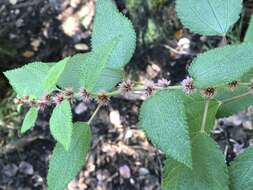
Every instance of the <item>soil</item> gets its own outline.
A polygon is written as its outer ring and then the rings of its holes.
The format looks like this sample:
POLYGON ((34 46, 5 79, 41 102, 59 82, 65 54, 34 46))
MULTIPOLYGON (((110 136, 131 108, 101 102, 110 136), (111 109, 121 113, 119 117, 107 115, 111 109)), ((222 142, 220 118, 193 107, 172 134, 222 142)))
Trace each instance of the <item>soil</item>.
MULTIPOLYGON (((146 137, 143 131, 138 128, 138 113, 142 100, 128 99, 121 97, 111 98, 109 105, 101 110, 92 124, 92 132, 93 138, 90 153, 84 166, 78 175, 68 186, 68 190, 161 190, 162 169, 165 156, 160 150, 156 149, 146 137)), ((66 56, 89 51, 89 43, 95 4, 93 0, 38 0, 34 1, 24 0, 1 0, 0 5, 0 57, 2 61, 0 68, 1 72, 9 69, 18 67, 24 64, 35 60, 46 61, 56 61, 66 56), (85 18, 81 23, 81 17, 85 18)), ((9 90, 0 91, 1 101, 0 108, 4 108, 5 116, 14 115, 14 117, 3 117, 3 121, 0 125, 0 190, 46 190, 46 181, 47 167, 55 142, 49 132, 48 122, 52 107, 40 114, 35 127, 29 132, 24 135, 20 135, 19 128, 22 119, 12 106, 13 93, 9 90)), ((187 74, 186 69, 196 55, 207 50, 221 45, 222 39, 218 37, 205 37, 192 34, 183 29, 176 17, 173 11, 166 22, 171 24, 173 35, 149 45, 138 42, 138 48, 132 61, 126 68, 127 75, 139 81, 150 80, 156 80, 164 77, 176 84, 183 80, 187 74), (184 37, 190 41, 190 46, 185 55, 175 55, 166 48, 165 43, 177 49, 177 42, 184 37)), ((218 119, 217 127, 213 132, 213 137, 219 144, 225 155, 228 164, 244 149, 249 146, 253 146, 253 113, 252 108, 244 112, 229 118, 218 119)), ((87 121, 97 105, 93 102, 87 105, 78 101, 73 107, 74 121, 87 121)), ((246 10, 243 19, 245 29, 252 9, 252 2, 245 0, 246 10)), ((115 1, 122 12, 131 18, 131 11, 126 9, 126 5, 121 1, 115 1)), ((8 82, 0 82, 0 89, 7 89, 8 82)), ((169 3, 164 6, 173 7, 173 3, 169 3)), ((0 81, 7 81, 0 75, 0 81)), ((135 27, 138 31, 138 24, 134 23, 135 27)), ((24 116, 26 109, 20 114, 24 116)), ((239 36, 243 35, 244 28, 239 36)), ((161 7, 159 14, 163 11, 161 7)))

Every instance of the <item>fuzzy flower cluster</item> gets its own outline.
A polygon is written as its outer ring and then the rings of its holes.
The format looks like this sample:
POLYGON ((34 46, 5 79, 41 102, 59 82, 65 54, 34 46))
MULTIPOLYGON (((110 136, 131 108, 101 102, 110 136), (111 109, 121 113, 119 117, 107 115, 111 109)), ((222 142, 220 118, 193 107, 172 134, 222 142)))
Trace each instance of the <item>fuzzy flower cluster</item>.
POLYGON ((125 80, 127 81, 123 81, 123 82, 119 84, 118 88, 120 92, 124 95, 125 95, 132 91, 134 86, 134 84, 129 80, 125 80))
POLYGON ((182 88, 183 86, 183 91, 187 94, 189 95, 190 94, 194 93, 196 89, 195 88, 193 82, 194 82, 193 79, 194 78, 192 78, 188 76, 187 75, 186 79, 185 79, 181 82, 182 88))
POLYGON ((62 101, 67 100, 73 103, 75 102, 76 98, 86 103, 88 103, 93 99, 85 89, 81 88, 78 95, 76 97, 72 88, 67 88, 66 89, 56 92, 51 93, 53 94, 46 94, 41 97, 42 98, 36 99, 32 99, 28 96, 26 96, 19 98, 20 97, 15 98, 14 103, 18 105, 25 105, 31 107, 36 107, 40 109, 42 111, 44 111, 47 106, 54 105, 59 105, 62 101))
POLYGON ((230 88, 233 92, 240 84, 240 82, 238 81, 232 81, 232 82, 228 84, 229 90, 230 88))
POLYGON ((210 88, 203 89, 200 91, 203 97, 210 98, 214 97, 216 94, 216 89, 212 87, 208 87, 210 88))
POLYGON ((168 87, 171 83, 171 81, 167 81, 169 80, 163 78, 163 79, 158 80, 157 83, 155 83, 152 81, 147 81, 144 85, 145 89, 144 93, 146 96, 150 96, 154 94, 155 90, 158 90, 159 89, 168 87))
MULTIPOLYGON (((163 78, 163 79, 158 80, 157 83, 156 83, 152 81, 146 81, 144 85, 144 93, 146 96, 150 96, 154 94, 155 90, 168 87, 171 83, 171 82, 166 79, 163 78)), ((119 84, 118 88, 120 93, 123 95, 127 95, 134 90, 134 85, 130 80, 126 80, 119 84)))

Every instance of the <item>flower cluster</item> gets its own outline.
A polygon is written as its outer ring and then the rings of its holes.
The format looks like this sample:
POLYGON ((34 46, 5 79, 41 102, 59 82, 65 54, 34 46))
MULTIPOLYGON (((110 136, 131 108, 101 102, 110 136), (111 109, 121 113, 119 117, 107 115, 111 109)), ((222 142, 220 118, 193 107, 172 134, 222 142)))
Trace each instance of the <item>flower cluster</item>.
POLYGON ((231 89, 233 91, 239 86, 240 82, 238 81, 232 81, 232 82, 228 84, 229 89, 231 89))
POLYGON ((186 79, 185 79, 181 82, 182 88, 183 86, 183 91, 187 94, 189 95, 190 94, 194 93, 196 89, 195 88, 193 84, 193 78, 192 78, 188 76, 187 75, 186 79))
POLYGON ((202 89, 201 92, 202 96, 207 98, 211 98, 215 96, 216 94, 216 89, 212 87, 208 87, 210 88, 202 89))
POLYGON ((55 92, 53 92, 50 94, 46 94, 41 97, 42 98, 36 99, 30 98, 29 96, 19 97, 15 98, 14 103, 18 105, 23 105, 31 107, 36 107, 40 109, 42 111, 44 111, 47 106, 54 105, 59 105, 62 101, 67 100, 73 103, 75 102, 76 98, 81 100, 82 101, 86 102, 84 103, 89 103, 92 99, 92 98, 86 90, 82 88, 77 96, 76 97, 72 88, 66 88, 66 89, 55 92))
MULTIPOLYGON (((146 96, 150 96, 154 94, 155 90, 168 87, 171 83, 171 81, 167 81, 169 80, 163 78, 163 79, 158 80, 157 83, 156 83, 152 81, 146 81, 144 85, 144 93, 146 96)), ((119 92, 123 95, 127 95, 131 92, 135 90, 134 88, 134 84, 130 80, 126 80, 119 84, 118 88, 119 92)))
POLYGON ((134 84, 129 80, 125 80, 127 81, 122 81, 124 82, 120 83, 118 88, 120 92, 124 95, 127 94, 133 90, 134 84))

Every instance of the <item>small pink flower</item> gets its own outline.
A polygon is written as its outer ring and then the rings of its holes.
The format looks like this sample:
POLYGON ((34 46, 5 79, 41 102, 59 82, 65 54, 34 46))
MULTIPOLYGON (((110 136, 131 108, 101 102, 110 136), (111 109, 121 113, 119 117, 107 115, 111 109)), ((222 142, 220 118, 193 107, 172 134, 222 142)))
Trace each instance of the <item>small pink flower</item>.
POLYGON ((82 101, 86 103, 89 103, 92 99, 92 98, 88 92, 83 88, 80 88, 79 93, 79 95, 82 101))
POLYGON ((74 88, 67 88, 64 90, 64 94, 67 99, 73 99, 74 94, 73 89, 74 88))
POLYGON ((159 79, 157 83, 158 87, 168 87, 171 83, 172 82, 164 78, 161 79, 159 79))
POLYGON ((192 94, 195 90, 195 88, 193 84, 193 78, 192 78, 188 76, 187 75, 186 79, 184 79, 181 83, 181 84, 183 87, 183 91, 187 94, 192 94))
POLYGON ((58 93, 54 98, 54 102, 58 105, 64 100, 64 95, 62 93, 58 93))
POLYGON ((155 90, 155 83, 152 81, 147 81, 147 83, 146 81, 144 85, 145 89, 145 94, 146 96, 150 96, 153 95, 153 94, 155 90))
POLYGON ((98 96, 97 96, 96 100, 99 105, 106 106, 109 104, 110 99, 106 94, 102 94, 98 96))
POLYGON ((46 104, 46 105, 50 105, 51 103, 51 95, 49 94, 45 94, 45 95, 41 97, 40 101, 46 104))
POLYGON ((131 91, 132 91, 134 85, 133 84, 130 80, 125 80, 127 81, 123 81, 123 82, 119 84, 119 90, 122 94, 126 94, 130 92, 131 91))
POLYGON ((24 103, 23 99, 19 98, 15 98, 14 101, 15 104, 19 105, 23 105, 24 103))
POLYGON ((39 109, 43 112, 45 109, 47 105, 46 102, 42 101, 38 101, 37 106, 38 104, 39 109))

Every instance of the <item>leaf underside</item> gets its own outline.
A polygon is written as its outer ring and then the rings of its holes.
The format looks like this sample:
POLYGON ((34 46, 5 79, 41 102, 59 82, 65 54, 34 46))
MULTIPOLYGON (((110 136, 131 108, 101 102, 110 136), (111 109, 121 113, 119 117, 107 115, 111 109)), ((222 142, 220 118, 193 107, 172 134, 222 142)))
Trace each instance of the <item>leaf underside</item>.
POLYGON ((193 32, 198 33, 204 35, 212 35, 210 36, 216 35, 223 36, 227 33, 230 28, 239 18, 240 13, 242 8, 241 0, 176 0, 176 11, 178 16, 183 24, 193 32))
POLYGON ((91 132, 89 127, 87 124, 78 122, 74 124, 73 134, 68 152, 60 143, 57 143, 54 149, 52 157, 49 163, 49 169, 47 178, 48 190, 63 190, 68 184, 77 174, 81 168, 85 163, 85 159, 89 150, 90 145, 91 141, 91 132))
POLYGON ((215 87, 220 85, 224 85, 231 82, 236 80, 240 80, 242 77, 253 69, 253 53, 252 55, 253 49, 253 43, 242 43, 244 44, 226 46, 222 48, 218 48, 209 51, 200 55, 195 59, 191 65, 188 70, 189 74, 193 77, 194 81, 194 85, 199 88, 215 87))

